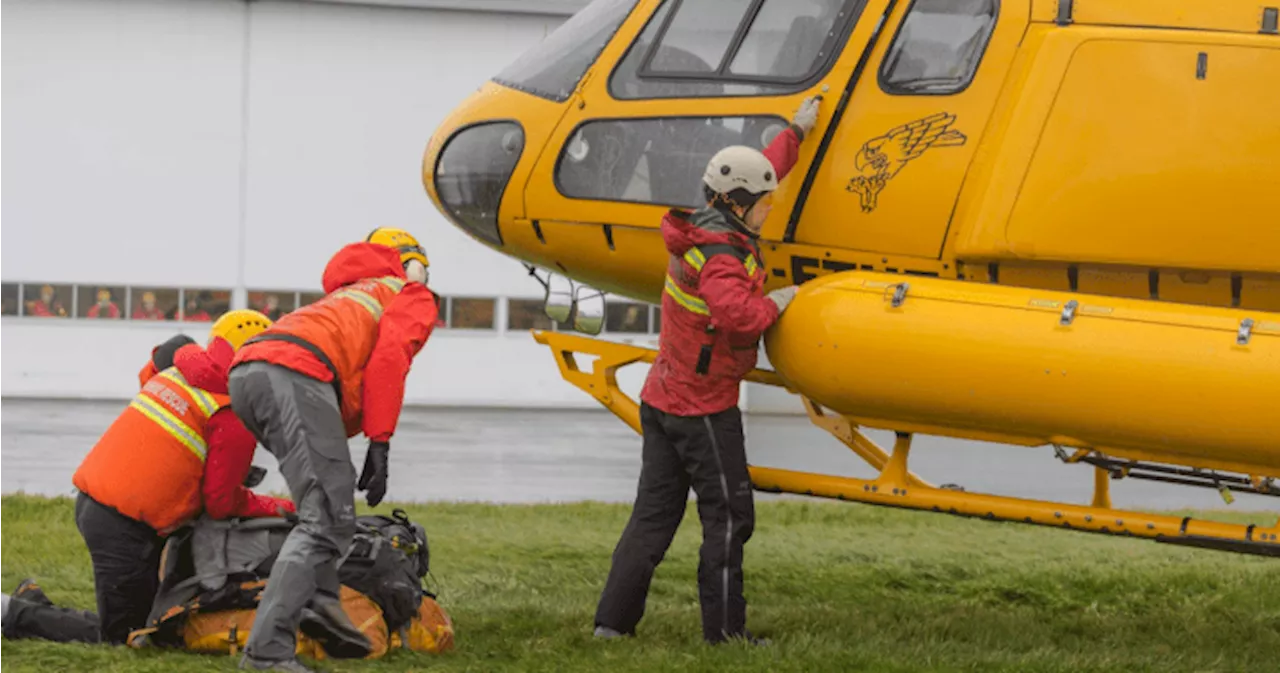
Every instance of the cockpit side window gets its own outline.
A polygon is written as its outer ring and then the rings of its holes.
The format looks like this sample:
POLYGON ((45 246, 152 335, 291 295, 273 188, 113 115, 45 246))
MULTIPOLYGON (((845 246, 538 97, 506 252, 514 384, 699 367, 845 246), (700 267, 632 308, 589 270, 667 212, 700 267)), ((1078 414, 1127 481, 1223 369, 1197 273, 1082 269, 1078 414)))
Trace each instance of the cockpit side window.
POLYGON ((961 92, 972 82, 996 23, 998 0, 914 0, 883 62, 879 76, 880 87, 887 93, 901 95, 945 95, 961 92))
POLYGON ((808 88, 828 70, 865 5, 865 0, 666 0, 657 10, 615 70, 609 84, 611 94, 617 99, 634 99, 780 95, 808 88))
POLYGON ((634 7, 638 0, 594 0, 589 5, 577 13, 548 36, 493 78, 497 83, 558 102, 567 100, 587 70, 595 61, 634 7))

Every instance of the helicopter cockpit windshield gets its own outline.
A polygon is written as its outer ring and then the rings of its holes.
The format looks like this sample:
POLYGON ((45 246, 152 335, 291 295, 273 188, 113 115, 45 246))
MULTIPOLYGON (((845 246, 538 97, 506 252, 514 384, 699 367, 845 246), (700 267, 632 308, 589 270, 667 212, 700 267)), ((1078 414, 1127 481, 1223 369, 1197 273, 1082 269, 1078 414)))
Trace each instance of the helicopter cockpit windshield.
POLYGON ((689 98, 700 97, 780 95, 802 90, 826 68, 849 22, 844 19, 856 14, 865 0, 668 0, 654 13, 609 80, 610 94, 619 99, 689 98))
POLYGON ((637 0, 595 0, 493 78, 497 83, 558 102, 567 100, 583 76, 635 6, 637 0))

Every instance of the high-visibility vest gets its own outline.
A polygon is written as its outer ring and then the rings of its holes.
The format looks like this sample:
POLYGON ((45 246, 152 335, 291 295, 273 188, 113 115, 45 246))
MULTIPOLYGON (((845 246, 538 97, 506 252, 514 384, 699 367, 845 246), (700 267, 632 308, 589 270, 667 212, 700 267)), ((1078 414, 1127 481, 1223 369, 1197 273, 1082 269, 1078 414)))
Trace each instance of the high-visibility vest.
MULTIPOLYGON (((266 331, 250 340, 247 344, 279 340, 291 342, 313 353, 332 372, 348 437, 358 433, 361 426, 363 373, 377 341, 380 321, 385 308, 407 284, 403 278, 388 276, 361 280, 338 289, 318 301, 283 316, 266 331)), ((258 357, 246 347, 234 362, 249 361, 258 357)))
POLYGON ((210 416, 231 403, 228 396, 209 392, 188 383, 177 368, 171 367, 150 378, 85 458, 73 477, 75 487, 90 497, 126 516, 146 523, 162 535, 166 535, 199 515, 203 508, 201 485, 208 449, 206 430, 210 416))

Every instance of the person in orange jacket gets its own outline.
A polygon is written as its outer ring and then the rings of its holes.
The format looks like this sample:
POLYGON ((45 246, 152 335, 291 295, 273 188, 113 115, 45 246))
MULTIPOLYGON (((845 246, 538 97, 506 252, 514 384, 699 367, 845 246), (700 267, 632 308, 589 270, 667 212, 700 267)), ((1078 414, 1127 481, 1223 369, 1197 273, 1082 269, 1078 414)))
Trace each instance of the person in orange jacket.
POLYGON ((297 629, 318 641, 330 657, 359 658, 370 653, 369 640, 349 621, 339 604, 338 562, 355 533, 354 490, 367 490, 367 504, 375 507, 386 494, 389 446, 402 407, 405 380, 413 360, 433 331, 438 311, 434 294, 426 287, 428 259, 416 239, 401 229, 379 228, 365 242, 346 245, 327 263, 322 280, 326 297, 286 315, 238 352, 229 378, 232 407, 258 439, 276 457, 297 507, 299 521, 284 543, 266 587, 245 650, 242 668, 299 672, 309 670, 295 659, 297 629), (369 441, 364 467, 357 483, 347 439, 362 431, 369 441))
POLYGON ((204 512, 212 518, 277 516, 295 509, 289 500, 255 494, 243 485, 257 442, 232 411, 227 390, 228 371, 237 347, 272 324, 256 311, 229 312, 213 325, 206 348, 175 338, 155 349, 150 367, 160 368, 156 355, 172 351, 173 364, 147 376, 148 366, 140 374, 141 390, 90 451, 72 478, 77 490, 76 523, 88 547, 94 572, 101 641, 124 644, 130 632, 145 625, 158 585, 160 556, 166 537, 204 512))

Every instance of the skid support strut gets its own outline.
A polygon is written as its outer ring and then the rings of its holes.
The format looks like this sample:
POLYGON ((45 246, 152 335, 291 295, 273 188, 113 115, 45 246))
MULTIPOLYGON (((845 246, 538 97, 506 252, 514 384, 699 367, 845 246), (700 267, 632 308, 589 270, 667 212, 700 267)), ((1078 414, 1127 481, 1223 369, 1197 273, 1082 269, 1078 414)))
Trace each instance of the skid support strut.
MULTIPOLYGON (((801 396, 812 422, 830 433, 881 473, 874 481, 756 466, 749 467, 753 488, 769 492, 782 492, 994 520, 1028 523, 1105 534, 1147 538, 1166 543, 1280 557, 1280 524, 1265 527, 1111 509, 1109 466, 1094 466, 1094 493, 1091 505, 1078 505, 966 492, 946 487, 936 488, 909 471, 908 464, 912 435, 899 431, 891 455, 859 431, 858 425, 842 415, 830 413, 813 401, 801 396)), ((621 367, 637 363, 653 363, 658 353, 653 349, 595 339, 574 334, 534 331, 535 341, 551 348, 565 380, 584 390, 637 432, 641 431, 638 404, 618 388, 616 373, 621 367), (590 372, 581 368, 574 354, 595 356, 590 372)), ((786 387, 774 371, 755 369, 746 378, 751 382, 786 387)), ((1071 463, 1083 459, 1085 451, 1071 463)))

